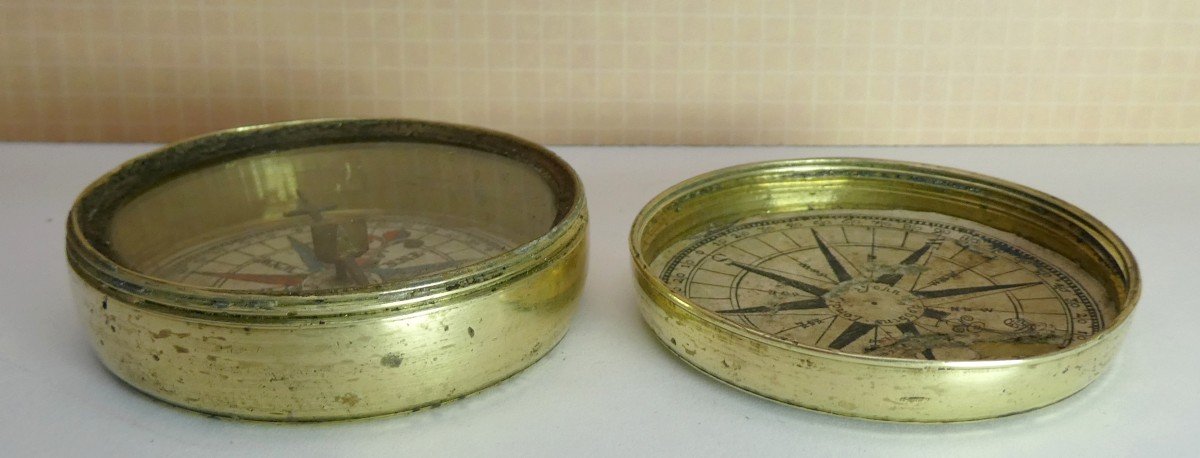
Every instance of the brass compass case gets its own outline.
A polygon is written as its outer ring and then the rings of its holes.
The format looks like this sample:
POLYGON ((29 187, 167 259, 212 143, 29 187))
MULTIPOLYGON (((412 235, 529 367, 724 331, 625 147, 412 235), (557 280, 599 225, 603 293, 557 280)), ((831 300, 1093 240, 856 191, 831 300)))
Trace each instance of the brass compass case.
POLYGON ((1061 400, 1092 382, 1112 358, 1139 295, 1140 276, 1129 250, 1108 228, 1078 208, 1035 190, 973 173, 922 164, 862 159, 803 159, 731 167, 687 180, 655 197, 634 221, 630 242, 643 317, 667 348, 700 370, 737 387, 774 400, 830 413, 892 421, 944 422, 990 418, 1029 410, 1061 400))
POLYGON ((415 409, 467 395, 509 377, 544 356, 565 333, 584 279, 587 216, 582 186, 570 167, 546 148, 508 135, 469 127, 419 121, 379 119, 302 121, 234 129, 177 143, 128 162, 96 181, 81 194, 68 217, 67 254, 79 309, 100 359, 116 376, 156 398, 191 409, 240 418, 301 421, 352 418, 415 409))

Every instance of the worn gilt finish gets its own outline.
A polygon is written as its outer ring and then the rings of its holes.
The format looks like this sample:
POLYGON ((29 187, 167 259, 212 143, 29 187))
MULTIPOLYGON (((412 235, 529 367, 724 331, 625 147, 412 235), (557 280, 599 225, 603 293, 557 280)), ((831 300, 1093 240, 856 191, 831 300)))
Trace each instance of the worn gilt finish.
POLYGON ((587 215, 581 184, 569 167, 545 148, 504 134, 467 127, 407 120, 329 120, 286 123, 231 130, 182 142, 128 162, 84 190, 69 216, 67 250, 78 306, 99 358, 113 373, 140 390, 169 403, 214 414, 250 419, 306 421, 354 418, 423 408, 464 396, 505 379, 543 357, 565 333, 584 279, 587 215))
POLYGON ((1111 360, 1141 288, 1136 265, 1128 250, 1110 230, 1078 208, 1028 188, 962 171, 917 164, 857 159, 810 159, 747 165, 721 170, 680 183, 650 202, 636 220, 630 238, 644 318, 667 347, 697 368, 721 380, 764 397, 821 411, 882 420, 939 422, 981 419, 1016 413, 1050 404, 1083 389, 1111 360))

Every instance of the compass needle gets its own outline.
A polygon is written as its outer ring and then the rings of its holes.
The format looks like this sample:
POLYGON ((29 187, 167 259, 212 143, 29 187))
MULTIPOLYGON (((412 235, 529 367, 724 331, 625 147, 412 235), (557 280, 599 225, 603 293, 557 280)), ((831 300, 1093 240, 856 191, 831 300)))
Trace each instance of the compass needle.
POLYGON ((323 268, 323 264, 317 257, 312 248, 300 241, 290 234, 287 238, 292 249, 300 258, 310 273, 318 271, 323 268))

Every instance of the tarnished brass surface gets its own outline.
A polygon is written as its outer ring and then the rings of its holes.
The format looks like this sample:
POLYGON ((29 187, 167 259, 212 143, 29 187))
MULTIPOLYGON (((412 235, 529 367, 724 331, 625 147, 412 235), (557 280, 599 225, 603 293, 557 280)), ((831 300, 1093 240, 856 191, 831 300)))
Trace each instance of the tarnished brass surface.
POLYGON ((666 347, 702 371, 739 388, 778 401, 825 412, 890 421, 945 422, 992 418, 1045 406, 1079 391, 1098 376, 1115 352, 1140 292, 1140 275, 1130 251, 1108 228, 1076 207, 1032 189, 972 173, 929 165, 866 159, 836 158, 781 161, 732 167, 696 177, 668 189, 646 205, 633 224, 630 242, 643 317, 666 347))
POLYGON ((143 392, 173 404, 215 414, 250 419, 304 421, 354 418, 416 409, 464 396, 507 378, 544 356, 565 333, 585 276, 587 214, 581 183, 567 164, 543 147, 508 135, 469 127, 408 120, 317 120, 240 128, 183 141, 130 161, 95 182, 80 195, 68 218, 67 254, 80 313, 99 359, 116 375, 143 392))

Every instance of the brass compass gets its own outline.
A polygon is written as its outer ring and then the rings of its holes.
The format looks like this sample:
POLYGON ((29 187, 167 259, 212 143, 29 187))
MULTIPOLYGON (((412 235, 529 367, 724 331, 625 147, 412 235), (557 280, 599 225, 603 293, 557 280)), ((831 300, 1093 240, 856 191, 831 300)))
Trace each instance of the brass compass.
POLYGON ((730 168, 684 182, 650 202, 634 225, 632 246, 644 295, 643 314, 669 348, 704 371, 737 386, 777 400, 836 413, 888 420, 945 421, 985 418, 1030 409, 1062 398, 1085 386, 1108 361, 1120 326, 1137 299, 1137 267, 1120 241, 1095 220, 1067 204, 1032 190, 964 172, 916 164, 847 159, 787 161, 730 168))
POLYGON ((179 406, 239 418, 304 421, 351 418, 423 408, 467 395, 507 378, 541 358, 563 337, 582 287, 587 217, 582 187, 571 168, 551 152, 535 144, 494 131, 413 120, 362 119, 305 121, 233 129, 173 144, 122 165, 83 191, 68 217, 67 253, 77 302, 97 355, 112 372, 143 392, 179 406))

